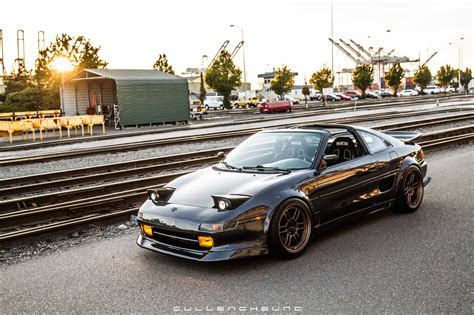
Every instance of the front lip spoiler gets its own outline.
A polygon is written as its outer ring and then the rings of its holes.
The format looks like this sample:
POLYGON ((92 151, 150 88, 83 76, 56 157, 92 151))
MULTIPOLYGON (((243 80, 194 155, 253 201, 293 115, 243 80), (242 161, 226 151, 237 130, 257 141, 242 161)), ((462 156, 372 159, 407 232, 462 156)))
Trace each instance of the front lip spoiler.
POLYGON ((423 185, 426 186, 431 182, 432 178, 428 176, 426 176, 423 181, 423 185))
POLYGON ((136 242, 138 246, 156 252, 192 260, 206 262, 211 262, 222 261, 239 258, 253 256, 263 255, 268 253, 268 249, 267 246, 250 243, 242 243, 231 245, 221 246, 221 249, 202 250, 194 250, 178 247, 152 240, 140 234, 139 235, 136 242))

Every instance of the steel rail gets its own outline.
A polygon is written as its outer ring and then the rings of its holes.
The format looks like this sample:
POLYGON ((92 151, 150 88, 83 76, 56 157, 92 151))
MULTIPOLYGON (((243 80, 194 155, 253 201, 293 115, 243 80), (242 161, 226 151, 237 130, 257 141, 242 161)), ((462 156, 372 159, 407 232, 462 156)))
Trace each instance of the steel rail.
MULTIPOLYGON (((42 162, 66 158, 102 153, 131 151, 146 148, 167 145, 181 144, 195 142, 206 140, 212 137, 212 139, 222 139, 245 136, 249 135, 261 130, 275 128, 278 126, 270 126, 268 127, 253 127, 232 131, 221 132, 221 131, 192 136, 171 137, 166 139, 160 139, 140 141, 135 142, 104 146, 93 148, 88 148, 80 150, 72 150, 55 153, 34 155, 23 157, 13 157, 0 159, 0 166, 25 164, 27 163, 42 162)), ((319 119, 308 121, 301 123, 283 123, 277 127, 300 126, 308 126, 319 123, 330 123, 351 124, 362 122, 385 119, 390 119, 400 117, 406 117, 407 113, 385 113, 373 115, 363 115, 352 117, 348 117, 337 119, 319 119)), ((411 113, 411 116, 426 115, 426 111, 417 111, 417 113, 411 113)), ((454 115, 444 117, 448 118, 454 115)), ((459 114, 462 115, 470 115, 468 114, 459 114)), ((437 118, 431 118, 436 120, 437 118)))
MULTIPOLYGON (((101 221, 112 218, 123 217, 136 213, 139 208, 115 209, 104 209, 104 200, 111 201, 106 198, 113 199, 114 197, 110 197, 96 196, 87 201, 82 200, 78 200, 62 207, 69 210, 96 202, 96 205, 102 201, 102 212, 109 211, 105 213, 98 212, 84 214, 74 217, 61 220, 57 222, 51 222, 30 227, 23 228, 19 230, 10 231, 0 234, 0 242, 2 242, 45 233, 93 222, 101 221)), ((463 134, 454 136, 444 137, 441 135, 455 131, 459 132, 460 128, 454 128, 437 132, 439 139, 432 139, 419 142, 426 151, 448 146, 454 144, 466 142, 474 139, 474 133, 463 134)), ((0 215, 0 222, 5 221, 15 222, 15 220, 22 219, 29 216, 40 215, 49 212, 49 213, 61 211, 57 205, 51 207, 39 208, 27 211, 17 212, 0 215)), ((127 191, 128 196, 139 197, 145 196, 144 187, 130 191, 127 191)), ((126 194, 117 197, 124 201, 127 197, 126 194)), ((431 137, 436 133, 432 132, 431 137)), ((115 198, 114 202, 118 201, 115 198)), ((118 195, 121 193, 115 193, 118 195)))
MULTIPOLYGON (((100 135, 84 138, 78 138, 58 139, 51 141, 46 141, 38 143, 32 143, 13 145, 9 145, 0 147, 0 152, 41 148, 66 144, 86 142, 92 141, 144 135, 164 133, 173 131, 193 129, 210 128, 224 125, 221 123, 213 124, 191 125, 186 126, 172 127, 156 130, 151 130, 127 132, 116 134, 100 135)), ((250 122, 261 121, 269 121, 292 118, 303 117, 313 113, 318 115, 330 113, 352 111, 354 107, 352 104, 339 104, 332 108, 330 106, 315 108, 308 111, 288 114, 284 117, 278 116, 262 116, 249 119, 239 120, 223 124, 228 126, 235 125, 246 124, 250 122)), ((374 100, 370 101, 370 105, 361 105, 357 106, 358 109, 377 109, 389 106, 399 106, 397 107, 425 104, 429 104, 432 99, 425 96, 424 98, 415 100, 407 99, 389 102, 383 101, 379 104, 374 104, 374 100)), ((459 98, 461 100, 466 99, 465 96, 449 96, 440 98, 445 99, 459 98)), ((364 101, 357 101, 361 104, 364 101)), ((432 97, 436 99, 441 97, 432 97)), ((245 111, 239 110, 240 113, 245 111)), ((230 111, 225 112, 230 114, 230 111)))

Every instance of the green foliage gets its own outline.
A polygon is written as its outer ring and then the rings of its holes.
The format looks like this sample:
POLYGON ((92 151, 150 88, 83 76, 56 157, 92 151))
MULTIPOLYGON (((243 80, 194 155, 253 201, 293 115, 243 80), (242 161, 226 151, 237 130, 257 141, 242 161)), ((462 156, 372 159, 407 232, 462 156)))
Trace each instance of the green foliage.
POLYGON ((20 91, 9 93, 6 97, 3 105, 0 112, 23 111, 32 111, 48 109, 60 109, 59 94, 59 90, 50 88, 48 89, 44 89, 37 87, 28 87, 20 91))
POLYGON ((206 98, 206 93, 205 84, 203 76, 203 74, 201 71, 200 76, 200 93, 199 98, 201 102, 203 105, 206 98))
POLYGON ((41 89, 47 89, 44 95, 46 101, 50 102, 51 106, 55 106, 60 103, 59 96, 59 86, 63 75, 54 68, 54 61, 60 57, 67 58, 73 67, 73 71, 79 71, 85 69, 92 69, 105 68, 109 64, 98 56, 101 47, 96 47, 91 44, 89 40, 82 36, 75 38, 67 34, 56 35, 55 40, 44 50, 40 52, 40 55, 36 62, 34 78, 37 86, 41 89))
POLYGON ((384 78, 387 82, 388 84, 391 88, 395 96, 397 95, 397 91, 405 74, 404 70, 401 66, 399 62, 396 63, 392 65, 392 66, 387 73, 384 78))
POLYGON ((228 51, 223 50, 215 61, 210 68, 208 68, 205 74, 205 80, 209 87, 213 89, 222 94, 224 98, 223 102, 225 108, 230 108, 230 95, 233 90, 241 85, 241 70, 235 66, 232 60, 230 55, 228 51))
POLYGON ((302 94, 305 95, 305 99, 309 94, 310 96, 310 89, 306 82, 305 81, 305 85, 302 88, 302 94))
POLYGON ((436 75, 436 78, 441 86, 446 87, 449 85, 455 76, 455 71, 451 66, 447 64, 447 65, 441 67, 438 71, 436 75))
POLYGON ((169 65, 168 60, 166 54, 160 54, 158 59, 155 62, 153 66, 153 69, 156 70, 174 75, 175 73, 171 65, 169 65))
POLYGON ((0 113, 7 112, 15 112, 22 111, 22 109, 21 108, 14 105, 8 104, 0 104, 0 113))
POLYGON ((362 92, 362 97, 364 97, 366 89, 370 86, 374 79, 373 71, 373 67, 371 65, 365 64, 361 64, 355 67, 353 74, 353 82, 354 86, 358 87, 362 92))
POLYGON ((286 65, 281 68, 276 69, 274 78, 271 82, 271 89, 282 99, 286 93, 290 92, 294 84, 294 75, 290 69, 289 69, 286 65))
POLYGON ((464 88, 466 92, 469 92, 469 88, 468 86, 469 84, 472 79, 472 70, 469 68, 467 68, 463 71, 461 71, 461 84, 464 88))
POLYGON ((423 65, 424 66, 419 67, 417 71, 415 73, 413 78, 413 82, 419 86, 421 88, 422 92, 431 81, 432 80, 432 76, 431 72, 427 66, 423 65))
POLYGON ((328 88, 333 86, 334 81, 334 77, 331 70, 327 67, 323 66, 320 70, 312 74, 311 78, 310 79, 310 84, 312 84, 315 89, 321 92, 322 92, 324 88, 328 88))
POLYGON ((18 92, 28 87, 32 87, 33 83, 31 79, 31 73, 22 67, 20 67, 17 73, 12 73, 9 75, 5 76, 4 80, 5 90, 5 96, 9 94, 9 93, 18 92))
POLYGON ((42 94, 39 88, 33 87, 27 87, 20 91, 16 92, 12 92, 7 95, 5 101, 5 105, 7 105, 18 109, 22 111, 32 111, 39 110, 41 107, 42 94))

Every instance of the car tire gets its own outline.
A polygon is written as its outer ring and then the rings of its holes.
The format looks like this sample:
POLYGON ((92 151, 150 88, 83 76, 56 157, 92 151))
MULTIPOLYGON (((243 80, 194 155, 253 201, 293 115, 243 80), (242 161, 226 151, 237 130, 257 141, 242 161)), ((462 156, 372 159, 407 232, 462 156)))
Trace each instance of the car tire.
POLYGON ((268 242, 269 250, 271 254, 281 258, 290 259, 298 257, 306 250, 313 231, 312 217, 310 209, 302 200, 292 198, 287 200, 280 205, 272 217, 268 238, 268 242))
POLYGON ((397 194, 396 204, 394 210, 401 213, 412 213, 416 211, 420 206, 422 202, 424 194, 424 189, 423 178, 420 170, 418 167, 411 165, 406 171, 406 173, 403 178, 397 194))
POLYGON ((204 106, 206 110, 209 110, 209 105, 205 104, 207 105, 204 106))
POLYGON ((224 109, 224 106, 222 105, 221 104, 219 108, 222 110, 224 109))

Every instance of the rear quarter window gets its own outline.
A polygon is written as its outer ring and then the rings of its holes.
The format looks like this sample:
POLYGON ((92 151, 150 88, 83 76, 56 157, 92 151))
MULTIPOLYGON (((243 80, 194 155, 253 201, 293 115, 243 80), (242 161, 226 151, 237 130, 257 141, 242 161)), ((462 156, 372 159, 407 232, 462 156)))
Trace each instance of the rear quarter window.
POLYGON ((363 131, 359 131, 360 134, 364 140, 371 154, 378 152, 379 152, 387 148, 389 145, 386 141, 377 136, 367 132, 363 131))

